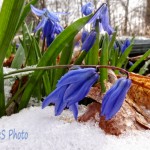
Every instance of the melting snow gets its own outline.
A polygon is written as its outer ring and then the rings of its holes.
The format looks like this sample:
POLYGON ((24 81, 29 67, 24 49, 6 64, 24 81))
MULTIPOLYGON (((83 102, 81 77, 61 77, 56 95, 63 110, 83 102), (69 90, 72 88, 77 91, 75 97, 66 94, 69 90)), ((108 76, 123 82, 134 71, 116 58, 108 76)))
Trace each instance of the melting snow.
MULTIPOLYGON (((138 131, 124 134, 118 137, 110 135, 106 135, 98 126, 98 125, 91 122, 83 123, 79 123, 73 119, 72 113, 68 110, 65 110, 61 116, 55 117, 54 114, 54 107, 50 106, 43 110, 39 107, 30 107, 23 110, 19 113, 8 117, 2 117, 0 120, 0 148, 4 150, 62 150, 60 149, 69 150, 128 150, 134 150, 132 149, 141 150, 150 150, 150 141, 149 143, 150 135, 150 131, 143 131, 145 132, 138 131)), ((80 112, 83 112, 85 110, 80 107, 80 112)))

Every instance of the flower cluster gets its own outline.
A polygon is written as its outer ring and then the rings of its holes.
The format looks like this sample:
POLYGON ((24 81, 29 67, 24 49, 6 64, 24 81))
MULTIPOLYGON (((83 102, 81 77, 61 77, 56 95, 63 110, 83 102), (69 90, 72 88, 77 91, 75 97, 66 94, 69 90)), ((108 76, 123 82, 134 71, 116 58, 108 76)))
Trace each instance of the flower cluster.
MULTIPOLYGON (((99 79, 99 75, 96 70, 95 68, 79 68, 77 69, 71 70, 62 77, 61 78, 58 82, 56 86, 56 89, 47 96, 44 100, 42 104, 42 108, 44 108, 50 104, 55 104, 55 116, 60 115, 65 108, 69 108, 73 113, 75 119, 77 119, 78 115, 78 102, 82 100, 88 93, 93 84, 99 79)), ((118 79, 116 82, 105 94, 102 101, 102 106, 100 112, 100 116, 105 116, 106 120, 108 120, 112 118, 119 110, 122 105, 126 95, 129 89, 131 84, 131 80, 123 77, 123 78, 118 79)), ((96 39, 96 34, 95 28, 96 24, 98 24, 101 32, 105 31, 106 32, 110 35, 114 32, 113 28, 110 26, 109 22, 108 9, 107 4, 103 3, 101 6, 95 13, 88 22, 92 24, 93 28, 90 32, 88 32, 84 30, 82 34, 82 45, 81 49, 87 52, 91 49, 96 39)), ((36 29, 43 28, 43 35, 47 38, 47 42, 54 33, 58 34, 63 30, 59 24, 57 23, 59 22, 58 17, 44 9, 42 11, 37 9, 32 6, 32 10, 36 15, 41 16, 42 16, 42 20, 39 24, 36 29)), ((93 7, 92 3, 88 3, 82 7, 82 12, 84 15, 88 15, 93 12, 93 7)), ((123 54, 124 51, 130 44, 128 40, 126 40, 122 46, 121 49, 123 54)))
MULTIPOLYGON (((55 114, 56 116, 61 114, 63 110, 67 107, 72 111, 75 119, 77 119, 78 115, 78 102, 82 100, 88 93, 93 84, 98 80, 99 76, 95 68, 83 68, 85 69, 78 68, 80 69, 72 70, 70 71, 63 76, 58 82, 55 90, 47 96, 44 100, 42 104, 42 108, 44 108, 47 106, 52 103, 55 104, 55 114)), ((106 121, 110 119, 118 112, 122 105, 124 101, 126 95, 131 85, 131 80, 127 78, 121 77, 123 78, 118 79, 114 85, 107 91, 103 98, 102 102, 102 106, 100 111, 100 115, 105 117, 106 121)))
POLYGON ((40 10, 36 8, 32 5, 31 4, 31 9, 34 14, 40 17, 42 17, 42 19, 37 26, 34 31, 35 32, 41 29, 42 27, 43 31, 43 37, 46 38, 47 46, 49 46, 51 44, 55 37, 55 34, 58 34, 62 32, 63 31, 63 27, 59 24, 59 19, 57 15, 57 13, 51 12, 50 12, 45 8, 42 10, 40 10))
MULTIPOLYGON (((110 35, 114 32, 113 28, 110 26, 109 21, 108 9, 107 4, 103 3, 105 4, 102 4, 100 8, 96 11, 92 18, 87 22, 91 24, 92 24, 93 28, 93 29, 89 34, 87 31, 83 30, 82 37, 82 47, 81 49, 86 51, 87 53, 90 50, 94 43, 96 39, 96 32, 94 31, 95 29, 96 23, 98 20, 99 24, 100 32, 102 33, 106 32, 110 35)), ((81 10, 84 15, 90 15, 88 14, 92 13, 93 9, 93 4, 90 2, 82 6, 82 10, 81 10)))
POLYGON ((99 76, 95 68, 88 68, 82 69, 80 68, 76 70, 72 70, 65 74, 58 82, 56 88, 51 94, 47 96, 43 102, 42 107, 43 109, 51 103, 55 104, 55 114, 56 116, 61 114, 64 109, 65 108, 67 107, 72 111, 75 118, 76 119, 77 119, 78 113, 78 102, 82 100, 88 93, 92 85, 98 80, 99 76))
POLYGON ((107 4, 105 3, 103 3, 100 7, 95 13, 92 18, 88 21, 88 23, 92 23, 94 28, 96 24, 96 21, 100 21, 99 22, 100 31, 102 32, 106 31, 110 36, 114 31, 114 29, 110 26, 109 21, 109 17, 107 4))

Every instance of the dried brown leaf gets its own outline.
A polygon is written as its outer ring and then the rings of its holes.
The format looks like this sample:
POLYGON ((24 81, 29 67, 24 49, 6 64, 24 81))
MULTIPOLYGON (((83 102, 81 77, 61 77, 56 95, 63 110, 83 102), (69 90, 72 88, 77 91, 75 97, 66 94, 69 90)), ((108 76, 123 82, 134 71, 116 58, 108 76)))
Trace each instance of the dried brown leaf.
POLYGON ((139 106, 144 106, 148 109, 150 109, 150 77, 148 77, 132 73, 130 73, 130 78, 132 81, 132 85, 128 93, 128 96, 139 106))

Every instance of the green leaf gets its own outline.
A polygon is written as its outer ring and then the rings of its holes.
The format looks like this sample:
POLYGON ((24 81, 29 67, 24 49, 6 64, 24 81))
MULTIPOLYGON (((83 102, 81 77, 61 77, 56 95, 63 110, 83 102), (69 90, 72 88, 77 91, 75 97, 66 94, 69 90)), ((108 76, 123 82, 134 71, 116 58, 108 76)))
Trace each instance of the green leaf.
MULTIPOLYGON (((42 66, 51 65, 56 59, 58 55, 65 46, 65 45, 70 43, 75 36, 87 22, 90 18, 92 16, 87 16, 89 17, 85 17, 78 20, 69 26, 60 34, 59 34, 56 38, 48 48, 47 51, 46 51, 38 64, 38 66, 42 66)), ((20 110, 25 107, 26 107, 28 103, 32 93, 32 91, 34 87, 43 73, 45 72, 41 70, 42 71, 35 71, 28 82, 28 84, 22 96, 21 102, 19 106, 19 110, 20 110)))
POLYGON ((10 43, 13 38, 15 34, 15 30, 17 25, 17 23, 20 17, 20 13, 21 14, 24 2, 25 1, 21 1, 11 0, 11 3, 10 0, 4 0, 3 3, 2 8, 0 14, 0 46, 1 50, 0 61, 1 66, 2 64, 4 59, 8 48, 10 43))
POLYGON ((150 50, 148 50, 141 58, 134 63, 135 64, 131 66, 128 71, 131 72, 137 67, 138 67, 139 64, 143 61, 149 56, 150 56, 150 50))
POLYGON ((25 57, 24 50, 21 44, 20 44, 19 48, 18 48, 14 58, 12 62, 11 67, 12 68, 20 69, 25 60, 25 57))
POLYGON ((118 62, 119 49, 118 48, 116 49, 111 49, 111 52, 109 57, 110 65, 112 66, 116 66, 117 60, 118 62))
POLYGON ((0 13, 0 53, 1 51, 0 58, 0 116, 3 116, 5 113, 5 102, 4 87, 3 70, 3 62, 6 56, 7 51, 12 40, 15 34, 16 27, 20 17, 24 3, 24 1, 22 0, 17 1, 15 0, 11 0, 11 3, 10 0, 4 0, 2 6, 0 13))
MULTIPOLYGON (((46 95, 48 95, 50 92, 52 88, 52 86, 50 84, 49 75, 48 77, 48 72, 46 71, 43 76, 42 79, 43 77, 43 83, 46 95)), ((36 55, 39 62, 42 56, 41 51, 40 53, 40 48, 35 38, 36 37, 32 37, 33 44, 34 48, 34 50, 36 53, 36 55)))
POLYGON ((1 66, 0 71, 0 117, 4 115, 5 113, 5 101, 4 88, 4 82, 3 73, 3 69, 1 66))
MULTIPOLYGON (((108 65, 108 53, 109 39, 107 32, 104 37, 102 48, 100 58, 100 65, 108 65)), ((106 68, 100 68, 100 80, 102 91, 103 92, 107 91, 106 90, 104 82, 105 84, 105 80, 106 82, 108 78, 108 73, 106 68)))
POLYGON ((111 52, 113 48, 114 44, 114 43, 116 40, 116 38, 117 32, 114 32, 112 36, 111 40, 108 47, 109 53, 109 57, 111 57, 110 54, 111 56, 111 52))

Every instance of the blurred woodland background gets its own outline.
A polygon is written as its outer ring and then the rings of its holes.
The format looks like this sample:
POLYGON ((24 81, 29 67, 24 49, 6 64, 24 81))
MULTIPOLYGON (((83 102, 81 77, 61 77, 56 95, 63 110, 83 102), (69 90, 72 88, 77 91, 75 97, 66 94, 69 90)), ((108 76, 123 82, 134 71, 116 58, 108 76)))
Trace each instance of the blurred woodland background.
MULTIPOLYGON (((102 2, 106 2, 108 4, 110 15, 110 24, 111 24, 113 28, 118 27, 118 35, 124 35, 133 36, 131 35, 140 36, 144 36, 149 37, 150 35, 150 0, 137 0, 139 1, 133 0, 90 0, 90 1, 94 3, 95 7, 95 10, 99 7, 102 2)), ((89 0, 75 0, 74 1, 70 0, 39 0, 38 6, 39 8, 43 8, 47 7, 50 11, 59 12, 68 12, 71 14, 67 15, 61 16, 61 25, 66 26, 80 17, 82 17, 81 8, 81 6, 85 4, 87 2, 89 2, 89 0)), ((31 21, 31 19, 35 19, 35 17, 31 12, 27 19, 27 23, 31 21)))

